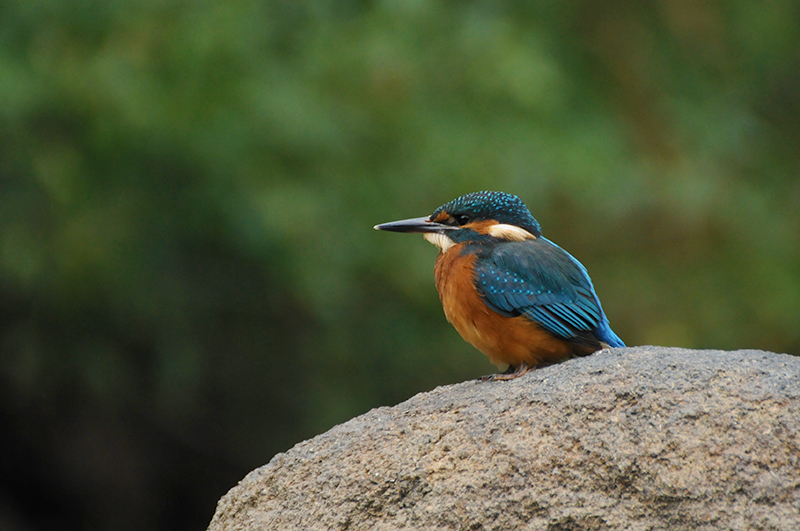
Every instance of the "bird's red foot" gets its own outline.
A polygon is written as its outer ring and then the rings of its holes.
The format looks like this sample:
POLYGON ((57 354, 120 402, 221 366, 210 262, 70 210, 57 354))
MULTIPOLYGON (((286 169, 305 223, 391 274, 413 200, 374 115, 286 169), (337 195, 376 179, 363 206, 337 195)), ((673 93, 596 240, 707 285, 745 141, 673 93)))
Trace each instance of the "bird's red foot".
POLYGON ((479 381, 503 381, 515 379, 525 374, 534 368, 524 363, 523 363, 516 367, 510 366, 506 372, 497 374, 487 375, 479 378, 479 381))

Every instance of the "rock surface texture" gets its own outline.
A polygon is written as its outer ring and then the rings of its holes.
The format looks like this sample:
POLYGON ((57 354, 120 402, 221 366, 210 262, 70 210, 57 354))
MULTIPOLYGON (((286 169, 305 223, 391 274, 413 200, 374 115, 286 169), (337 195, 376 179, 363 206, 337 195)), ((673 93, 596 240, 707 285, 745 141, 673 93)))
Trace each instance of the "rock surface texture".
POLYGON ((706 351, 653 347, 606 350, 535 371, 510 382, 470 382, 434 389, 393 407, 375 409, 295 447, 250 474, 221 499, 208 530, 398 530, 402 529, 519 530, 800 530, 800 357, 757 351, 706 351))

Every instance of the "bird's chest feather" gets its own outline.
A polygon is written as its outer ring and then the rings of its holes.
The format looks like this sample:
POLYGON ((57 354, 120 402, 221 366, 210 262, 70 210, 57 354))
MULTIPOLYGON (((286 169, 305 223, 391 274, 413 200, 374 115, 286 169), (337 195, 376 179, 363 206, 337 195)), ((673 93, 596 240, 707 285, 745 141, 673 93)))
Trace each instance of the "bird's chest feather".
POLYGON ((500 323, 497 318, 501 317, 486 306, 475 287, 474 264, 477 256, 470 254, 461 254, 461 245, 456 245, 438 256, 435 267, 435 281, 446 318, 456 329, 464 339, 489 356, 494 363, 509 363, 509 361, 498 359, 495 339, 499 332, 500 323))
POLYGON ((474 318, 469 317, 477 312, 483 311, 479 306, 485 306, 481 300, 475 288, 474 267, 476 256, 469 254, 461 254, 461 245, 457 245, 438 256, 434 270, 436 287, 440 297, 446 317, 460 332, 474 326, 474 318))

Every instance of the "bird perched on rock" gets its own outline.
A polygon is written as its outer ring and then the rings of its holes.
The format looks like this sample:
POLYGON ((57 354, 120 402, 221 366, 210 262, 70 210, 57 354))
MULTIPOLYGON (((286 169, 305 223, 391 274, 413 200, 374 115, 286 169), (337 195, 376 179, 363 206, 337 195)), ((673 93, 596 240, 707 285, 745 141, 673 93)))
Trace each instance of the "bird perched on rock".
POLYGON ((506 380, 516 378, 535 368, 578 356, 586 356, 602 348, 626 346, 612 330, 585 267, 567 252, 542 236, 540 226, 519 197, 504 192, 482 191, 461 196, 439 207, 429 216, 386 223, 375 226, 376 230, 421 234, 440 249, 435 266, 435 281, 446 317, 463 338, 489 357, 494 365, 509 365, 506 372, 485 377, 492 380, 506 380))

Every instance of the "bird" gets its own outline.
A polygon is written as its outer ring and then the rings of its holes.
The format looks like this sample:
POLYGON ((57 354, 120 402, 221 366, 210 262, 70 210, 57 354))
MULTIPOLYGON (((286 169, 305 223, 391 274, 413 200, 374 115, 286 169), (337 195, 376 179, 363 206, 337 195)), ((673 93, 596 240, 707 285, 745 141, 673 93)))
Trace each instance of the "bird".
POLYGON ((483 377, 483 380, 512 380, 534 369, 578 356, 586 356, 605 348, 625 347, 624 343, 611 328, 586 268, 569 253, 543 236, 540 225, 517 195, 497 191, 480 191, 463 195, 438 207, 429 216, 384 223, 374 226, 375 230, 419 234, 440 249, 434 267, 435 283, 446 318, 466 341, 483 353, 498 367, 508 366, 504 372, 483 377))

